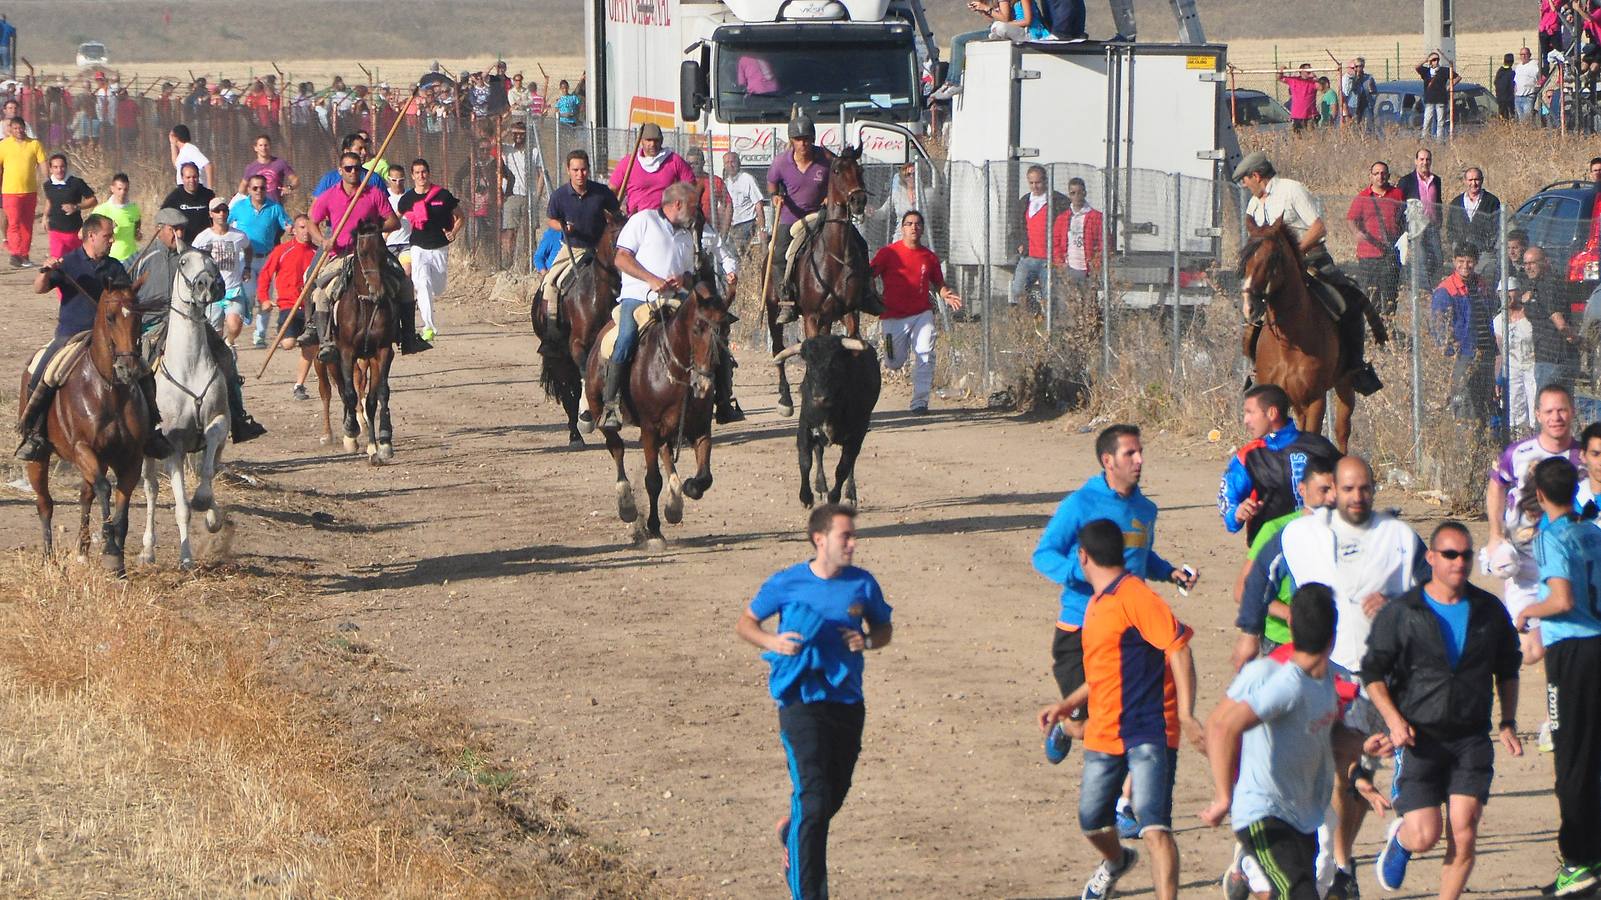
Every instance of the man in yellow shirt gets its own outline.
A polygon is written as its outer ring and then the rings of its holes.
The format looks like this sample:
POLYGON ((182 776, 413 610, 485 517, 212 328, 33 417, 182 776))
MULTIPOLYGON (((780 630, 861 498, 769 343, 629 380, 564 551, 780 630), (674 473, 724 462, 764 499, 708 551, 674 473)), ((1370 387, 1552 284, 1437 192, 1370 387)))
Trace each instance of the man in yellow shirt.
POLYGON ((14 268, 30 268, 34 265, 29 258, 37 200, 45 158, 41 142, 27 137, 25 120, 16 116, 5 123, 8 136, 0 141, 0 208, 3 212, 9 261, 14 268))

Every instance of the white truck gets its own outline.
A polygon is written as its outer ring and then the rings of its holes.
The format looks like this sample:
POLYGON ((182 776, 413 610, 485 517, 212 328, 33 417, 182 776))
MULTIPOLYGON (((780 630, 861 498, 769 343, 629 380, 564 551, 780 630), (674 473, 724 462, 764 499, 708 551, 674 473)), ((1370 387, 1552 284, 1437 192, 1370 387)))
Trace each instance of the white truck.
MULTIPOLYGON (((907 153, 904 137, 879 128, 860 133, 860 122, 877 121, 915 127, 923 112, 921 76, 932 69, 933 43, 920 0, 590 0, 585 4, 588 81, 586 102, 591 126, 628 130, 652 121, 667 131, 679 128, 698 134, 710 133, 713 150, 736 150, 747 163, 765 165, 784 141, 786 124, 797 106, 817 123, 819 143, 832 149, 861 138, 869 160, 898 161, 907 153)), ((612 146, 613 157, 627 152, 612 146)))

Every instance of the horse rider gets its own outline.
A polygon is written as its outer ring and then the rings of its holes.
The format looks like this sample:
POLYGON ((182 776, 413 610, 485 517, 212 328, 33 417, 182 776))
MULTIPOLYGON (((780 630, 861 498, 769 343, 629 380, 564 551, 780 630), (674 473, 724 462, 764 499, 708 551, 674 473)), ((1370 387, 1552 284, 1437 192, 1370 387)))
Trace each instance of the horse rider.
MULTIPOLYGON (((1261 228, 1281 220, 1296 241, 1306 267, 1308 281, 1317 281, 1334 288, 1344 301, 1338 319, 1341 346, 1346 355, 1346 368, 1341 374, 1353 374, 1353 389, 1366 396, 1383 387, 1375 371, 1364 359, 1364 319, 1373 322, 1376 339, 1383 340, 1382 326, 1370 309, 1365 292, 1335 264, 1324 242, 1326 231, 1319 207, 1302 183, 1280 176, 1265 153, 1256 150, 1243 158, 1233 171, 1233 180, 1242 184, 1252 194, 1246 212, 1261 228)), ((1266 309, 1253 309, 1251 298, 1245 297, 1243 309, 1253 349, 1266 309)))
POLYGON ((565 245, 544 278, 541 290, 547 309, 558 297, 561 284, 576 267, 587 262, 602 238, 608 222, 607 215, 620 220, 622 213, 617 196, 608 185, 590 179, 590 161, 586 150, 574 149, 564 159, 569 181, 552 192, 547 207, 548 227, 562 233, 565 245))
MULTIPOLYGON (((809 216, 820 211, 828 195, 830 171, 833 156, 827 149, 815 146, 815 125, 805 113, 797 113, 788 124, 789 150, 776 154, 767 174, 768 192, 780 205, 770 248, 769 281, 777 279, 778 315, 776 321, 780 325, 795 321, 797 313, 787 278, 790 245, 805 227, 796 228, 809 216)), ((759 221, 765 221, 767 200, 757 205, 759 221)))
POLYGON ((698 199, 694 184, 681 182, 671 185, 663 192, 661 209, 642 210, 631 217, 618 236, 615 264, 621 276, 617 333, 613 350, 605 366, 602 428, 622 428, 618 405, 621 380, 637 341, 638 329, 634 316, 639 306, 648 305, 656 309, 690 285, 696 265, 694 237, 690 230, 696 222, 698 199))
MULTIPOLYGON (((171 294, 181 255, 192 250, 181 238, 187 219, 178 209, 166 208, 156 212, 156 234, 130 263, 129 271, 134 280, 144 279, 138 290, 138 299, 145 316, 144 323, 148 357, 157 356, 164 342, 166 321, 172 298, 171 294)), ((230 435, 233 443, 243 443, 266 433, 266 429, 249 415, 245 408, 242 389, 243 379, 238 373, 235 354, 215 328, 207 327, 204 331, 212 358, 219 368, 227 391, 230 414, 230 435)), ((224 286, 222 276, 214 260, 207 254, 202 253, 208 271, 213 276, 208 303, 223 300, 224 286)), ((147 376, 149 398, 155 398, 155 375, 147 376)))
POLYGON ((663 133, 659 125, 647 122, 640 128, 637 152, 626 161, 613 169, 610 179, 611 188, 622 195, 622 205, 628 216, 643 210, 660 208, 663 192, 673 183, 692 182, 696 179, 688 162, 673 150, 663 147, 663 133))
MULTIPOLYGON (((364 224, 373 224, 386 234, 399 228, 399 220, 387 198, 386 191, 378 186, 364 183, 362 154, 347 150, 341 156, 339 170, 341 177, 339 185, 317 197, 310 208, 310 222, 313 241, 326 253, 331 252, 340 261, 324 268, 317 280, 317 287, 322 288, 332 281, 355 248, 358 227, 364 224), (330 229, 339 225, 342 216, 345 220, 339 231, 331 235, 324 231, 324 222, 330 229), (347 217, 346 206, 352 206, 347 217)), ((418 335, 415 327, 416 309, 410 278, 392 253, 379 254, 381 275, 387 296, 392 300, 399 321, 401 353, 408 354, 430 350, 433 346, 418 335)), ((332 362, 338 355, 330 319, 332 310, 317 308, 311 294, 306 304, 312 308, 307 327, 298 342, 301 347, 320 342, 319 359, 332 362)))
MULTIPOLYGON (((109 254, 116 225, 109 219, 95 213, 86 219, 80 233, 82 245, 60 258, 50 258, 36 273, 33 284, 36 293, 43 294, 53 289, 60 291, 60 305, 54 338, 41 355, 30 376, 28 400, 18 420, 23 439, 14 455, 22 461, 44 461, 51 451, 47 433, 48 414, 57 387, 41 382, 52 358, 77 335, 92 330, 100 296, 105 287, 128 284, 128 273, 109 254)), ((159 415, 156 405, 153 378, 146 377, 140 381, 152 425, 143 451, 146 456, 163 457, 171 454, 172 448, 157 430, 159 415)), ((173 209, 167 211, 181 218, 182 214, 173 209)))

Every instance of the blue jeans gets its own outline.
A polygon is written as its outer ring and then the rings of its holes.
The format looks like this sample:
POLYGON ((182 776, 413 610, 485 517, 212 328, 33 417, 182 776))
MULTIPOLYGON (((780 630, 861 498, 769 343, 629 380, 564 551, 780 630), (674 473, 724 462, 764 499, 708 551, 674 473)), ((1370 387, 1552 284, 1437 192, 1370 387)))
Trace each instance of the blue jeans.
POLYGON ((952 37, 951 50, 946 79, 948 83, 957 84, 962 84, 963 67, 965 63, 966 44, 971 41, 983 39, 989 36, 988 28, 980 30, 965 32, 952 37))
POLYGON ((1020 302, 1030 286, 1038 284, 1043 295, 1046 271, 1046 259, 1023 256, 1018 259, 1009 291, 1009 302, 1014 305, 1020 302))
POLYGON ((1530 96, 1519 96, 1515 97, 1515 107, 1518 121, 1526 121, 1532 118, 1536 112, 1535 105, 1536 97, 1532 95, 1530 96))
POLYGON ((1079 825, 1085 834, 1109 831, 1116 827, 1116 806, 1126 777, 1132 775, 1133 811, 1142 835, 1149 829, 1171 830, 1172 798, 1176 771, 1177 751, 1162 744, 1143 744, 1127 748, 1122 756, 1084 750, 1084 775, 1080 790, 1079 825))
POLYGON ((632 299, 621 299, 620 306, 618 332, 613 351, 609 359, 610 363, 623 364, 630 359, 638 338, 638 327, 634 317, 634 312, 639 306, 644 305, 645 301, 632 299))

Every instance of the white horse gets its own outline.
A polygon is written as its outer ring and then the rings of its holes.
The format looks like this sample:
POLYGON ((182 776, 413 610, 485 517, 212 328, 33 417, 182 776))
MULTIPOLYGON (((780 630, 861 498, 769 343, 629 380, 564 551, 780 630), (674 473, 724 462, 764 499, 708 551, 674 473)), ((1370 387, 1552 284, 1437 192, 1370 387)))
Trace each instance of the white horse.
MULTIPOLYGON (((204 254, 187 249, 180 255, 172 287, 164 355, 156 377, 157 399, 164 434, 175 449, 172 455, 161 460, 171 484, 180 543, 180 567, 194 566, 189 534, 191 510, 204 511, 207 531, 215 534, 223 524, 214 500, 213 481, 229 431, 230 413, 224 376, 208 348, 206 308, 210 300, 213 282, 219 277, 204 254), (185 467, 191 455, 197 455, 198 482, 192 499, 186 497, 185 467)), ((156 504, 159 483, 156 458, 145 459, 144 480, 147 502, 147 520, 140 560, 146 564, 155 562, 156 504)))

